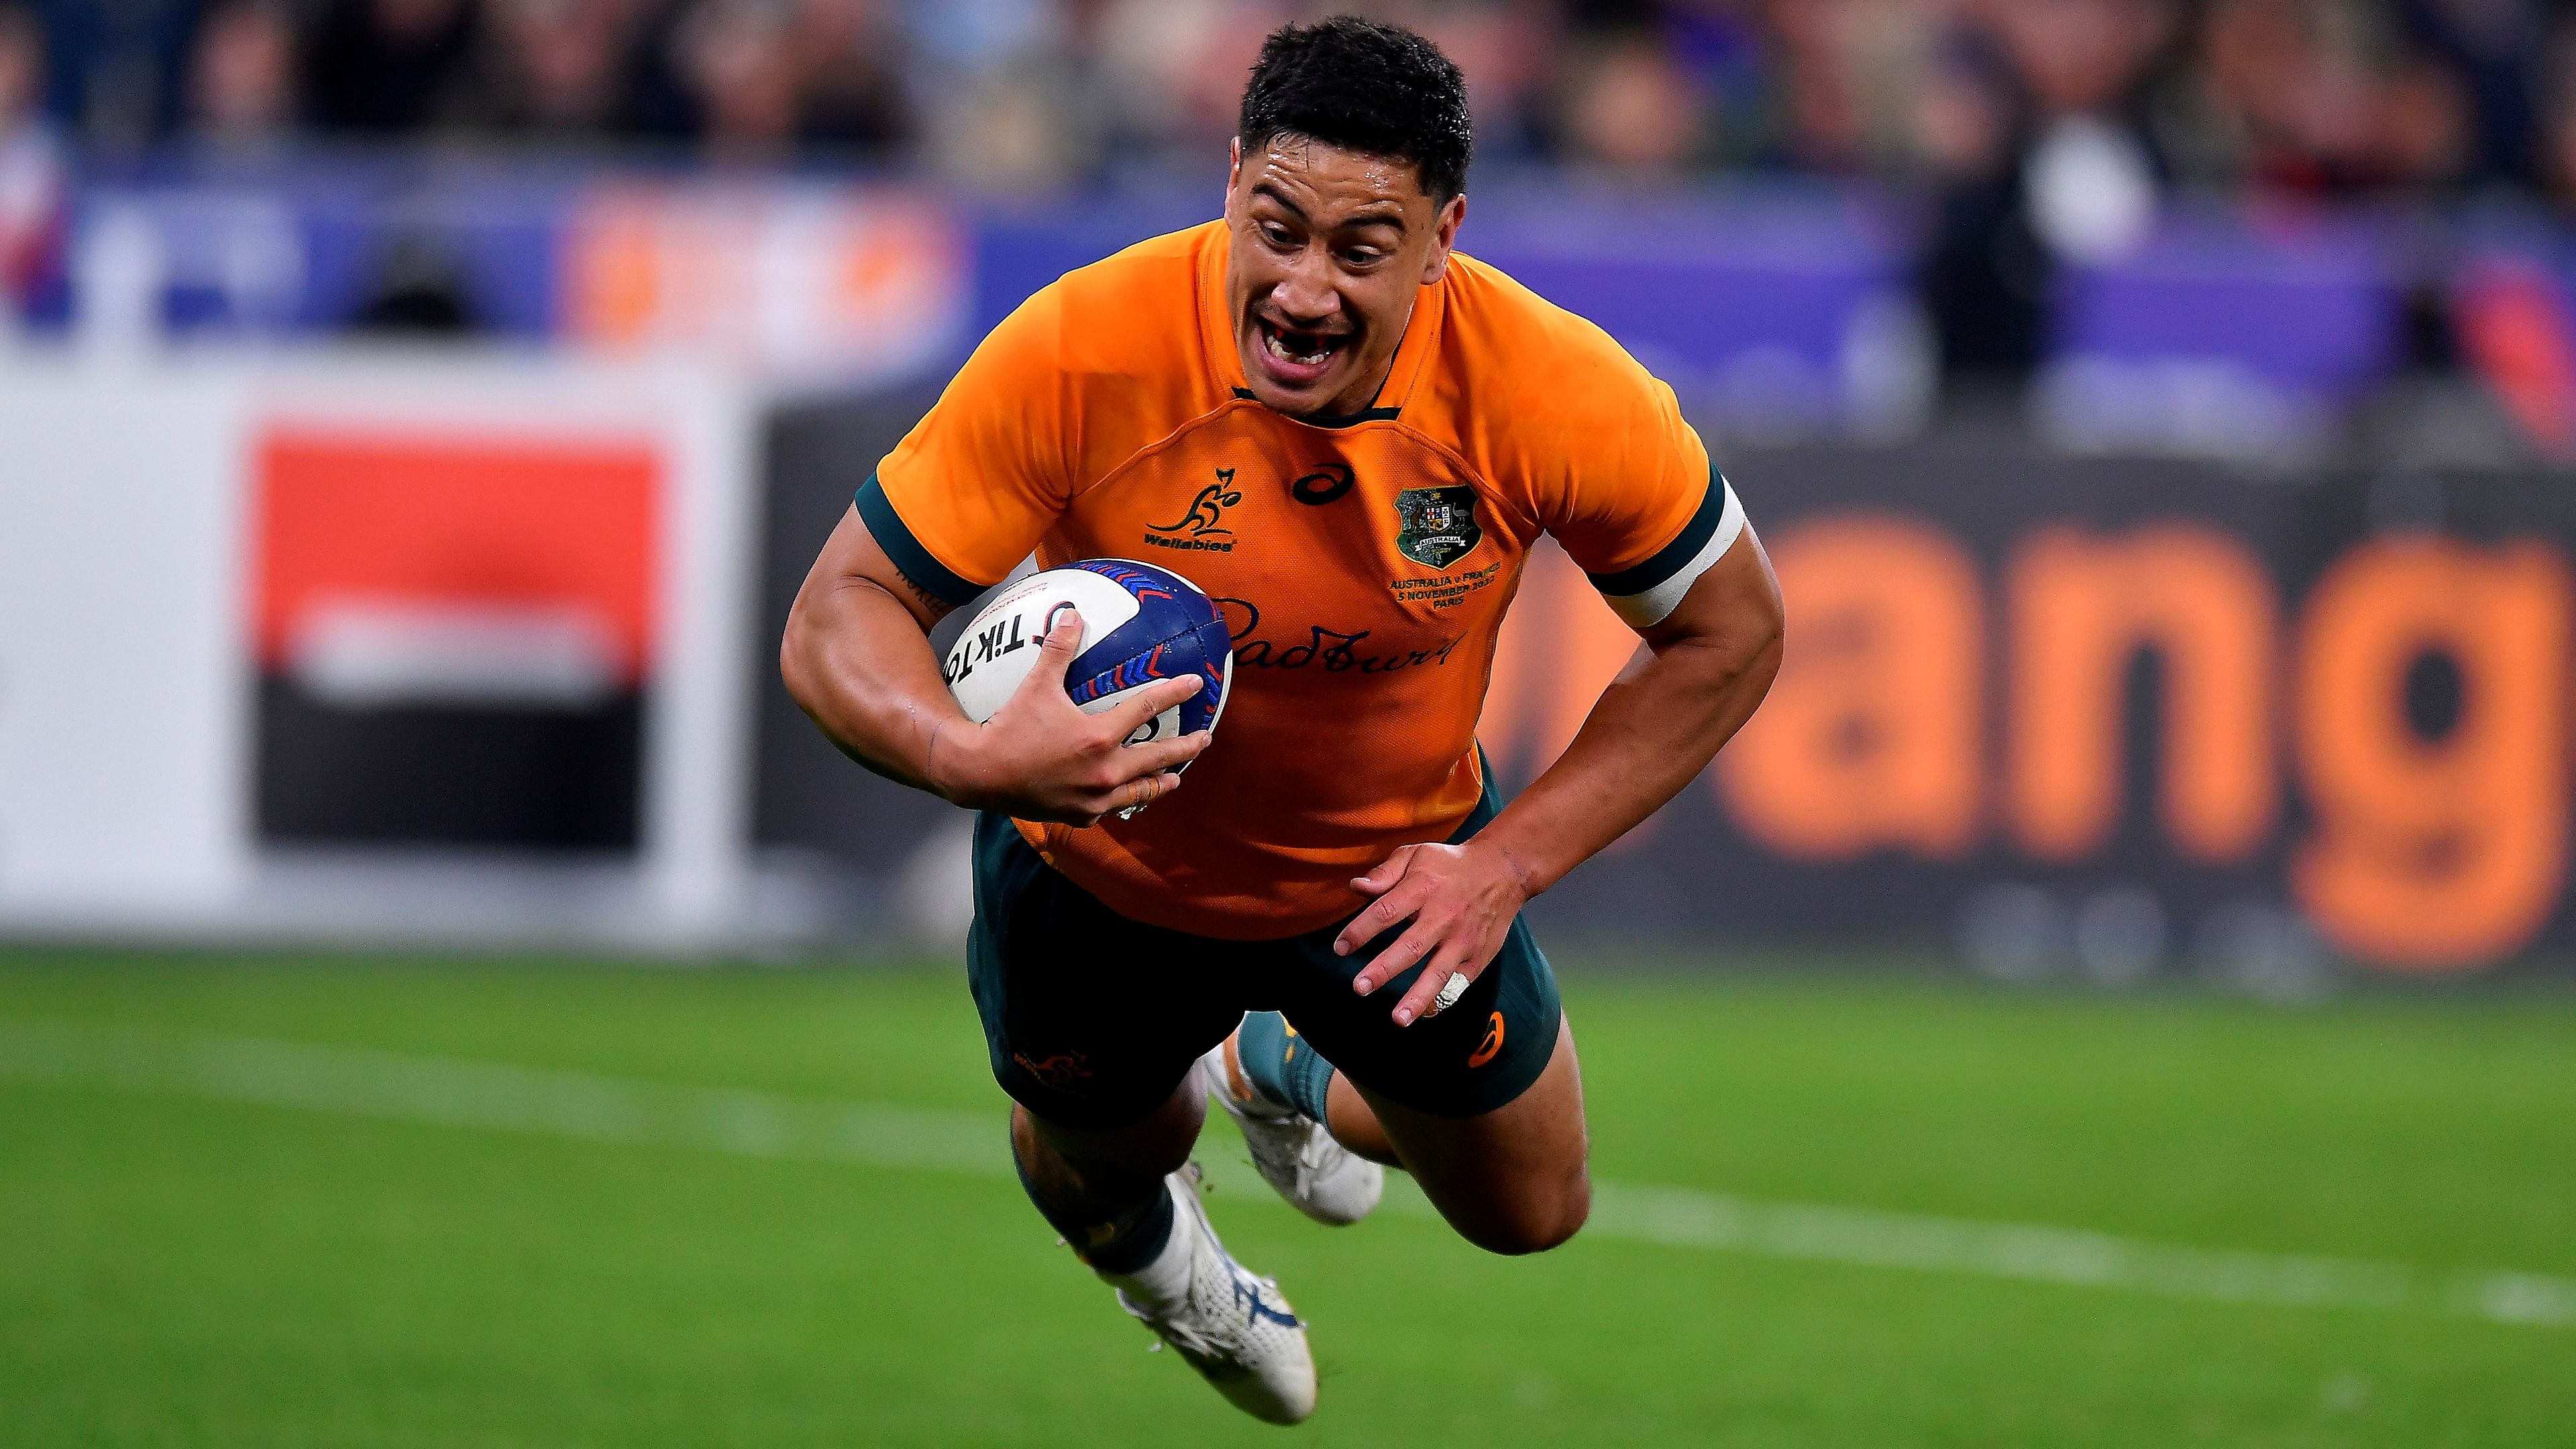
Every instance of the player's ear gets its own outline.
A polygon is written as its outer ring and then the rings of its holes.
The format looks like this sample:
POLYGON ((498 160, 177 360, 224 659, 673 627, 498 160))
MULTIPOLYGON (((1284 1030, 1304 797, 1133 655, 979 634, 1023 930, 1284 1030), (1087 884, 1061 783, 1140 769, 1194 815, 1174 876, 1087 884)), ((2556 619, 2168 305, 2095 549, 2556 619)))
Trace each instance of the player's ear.
POLYGON ((1225 212, 1230 218, 1233 211, 1233 199, 1242 179, 1243 159, 1243 145, 1239 135, 1231 139, 1229 153, 1229 167, 1226 188, 1225 212))
POLYGON ((1431 246, 1427 255, 1421 280, 1422 286, 1436 284, 1444 276, 1449 256, 1465 214, 1466 199, 1463 193, 1448 199, 1436 213, 1431 246))

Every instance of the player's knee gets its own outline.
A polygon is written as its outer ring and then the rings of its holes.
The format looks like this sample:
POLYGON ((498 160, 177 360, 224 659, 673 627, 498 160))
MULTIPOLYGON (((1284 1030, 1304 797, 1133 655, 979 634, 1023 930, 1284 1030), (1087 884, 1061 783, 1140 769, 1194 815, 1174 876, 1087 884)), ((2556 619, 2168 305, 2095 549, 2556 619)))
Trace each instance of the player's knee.
POLYGON ((1178 1091, 1165 1105, 1134 1121, 1113 1128, 1073 1127, 1042 1121, 1023 1104, 1014 1103, 1010 1127, 1015 1148, 1023 1164, 1039 1160, 1041 1151, 1062 1161, 1076 1176, 1085 1179, 1117 1179, 1131 1175, 1155 1180, 1186 1165, 1198 1133, 1204 1106, 1178 1091))
POLYGON ((1572 1239, 1587 1221, 1592 1198, 1588 1174, 1579 1172, 1553 1189, 1521 1194, 1486 1221, 1462 1229, 1463 1235, 1482 1249, 1501 1255, 1520 1256, 1548 1251, 1572 1239))

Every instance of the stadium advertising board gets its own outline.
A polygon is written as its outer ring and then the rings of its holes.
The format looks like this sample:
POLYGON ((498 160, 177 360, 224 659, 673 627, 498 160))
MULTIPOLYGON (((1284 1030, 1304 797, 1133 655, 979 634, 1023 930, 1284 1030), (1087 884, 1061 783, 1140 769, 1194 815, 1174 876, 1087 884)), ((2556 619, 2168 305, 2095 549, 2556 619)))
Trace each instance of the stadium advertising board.
MULTIPOLYGON (((2268 476, 2187 460, 2077 459, 1935 441, 1882 450, 1824 447, 1739 453, 1729 463, 1790 598, 1789 661, 1762 714, 1701 782, 1538 904, 1544 922, 1570 936, 1613 932, 1703 943, 1754 940, 1953 942, 1999 974, 2078 969, 2110 981, 2181 972, 2233 974, 2280 986, 2332 956, 2391 973, 2459 974, 2568 944, 2568 658, 2576 637, 2576 511, 2549 479, 2494 475, 2268 476)), ((1560 553, 1535 556, 1505 635, 1480 735, 1509 784, 1526 782, 1561 750, 1635 642, 1560 553)), ((771 687, 762 707, 758 842, 822 850, 870 875, 895 872, 937 822, 940 807, 847 767, 771 687)), ((923 406, 919 396, 789 418, 775 440, 763 628, 772 628, 850 483, 923 406)))
POLYGON ((913 186, 777 180, 717 182, 460 163, 436 178, 351 157, 327 171, 195 176, 173 162, 174 175, 88 183, 80 196, 75 256, 81 306, 39 329, 213 341, 376 333, 558 344, 611 358, 674 353, 794 385, 870 386, 910 377, 956 350, 971 303, 972 229, 951 204, 913 186))
POLYGON ((631 848, 636 841, 642 707, 660 639, 655 604, 664 457, 652 436, 522 437, 437 434, 387 423, 322 425, 285 420, 268 427, 254 444, 254 651, 260 673, 255 780, 260 837, 282 843, 381 841, 631 848))
POLYGON ((114 353, 0 360, 0 425, 30 486, 0 492, 0 927, 308 932, 382 939, 421 930, 679 939, 731 927, 739 898, 745 575, 751 403, 739 381, 697 368, 353 350, 258 359, 114 353), (517 918, 488 886, 526 873, 531 847, 587 863, 586 896, 540 883, 517 918), (422 886, 424 862, 434 853, 498 863, 439 892, 422 886))
MULTIPOLYGON (((1694 793, 1675 803, 1559 907, 1578 918, 1639 911, 1674 926, 1833 935, 1945 929, 2004 972, 2070 957, 2111 978, 2174 968, 2264 971, 2305 932, 2335 954, 2388 972, 2459 973, 2565 941, 2568 659, 2575 611, 2566 505, 2542 480, 2493 476, 2265 479, 2210 465, 1945 452, 1937 446, 1889 453, 1816 450, 1746 457, 1736 466, 1791 601, 1789 662, 1762 713, 1694 793)), ((1484 726, 1488 744, 1524 779, 1562 746, 1586 698, 1627 650, 1566 570, 1534 579, 1484 726)))

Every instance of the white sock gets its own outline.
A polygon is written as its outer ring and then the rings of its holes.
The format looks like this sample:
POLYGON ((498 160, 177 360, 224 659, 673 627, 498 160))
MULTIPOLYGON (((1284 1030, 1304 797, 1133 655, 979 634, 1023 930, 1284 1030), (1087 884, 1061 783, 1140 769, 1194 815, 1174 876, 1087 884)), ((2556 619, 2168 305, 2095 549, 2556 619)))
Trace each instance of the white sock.
POLYGON ((1172 1229, 1164 1245, 1154 1258, 1131 1273, 1097 1272, 1097 1276, 1122 1292, 1138 1306, 1151 1310, 1173 1306, 1185 1300, 1189 1292, 1198 1234, 1205 1230, 1192 1206, 1177 1201, 1177 1190, 1167 1182, 1164 1190, 1175 1195, 1172 1229))

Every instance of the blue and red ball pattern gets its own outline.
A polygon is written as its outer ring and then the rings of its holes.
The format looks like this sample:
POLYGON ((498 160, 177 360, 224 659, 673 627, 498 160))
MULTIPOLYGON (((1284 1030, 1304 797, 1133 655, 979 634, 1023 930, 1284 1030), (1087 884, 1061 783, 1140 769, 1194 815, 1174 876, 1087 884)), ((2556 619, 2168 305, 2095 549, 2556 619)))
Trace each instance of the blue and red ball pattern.
POLYGON ((1207 681, 1203 690, 1180 707, 1179 733, 1189 734, 1211 727, 1222 705, 1231 643, 1230 632, 1205 592, 1166 570, 1126 560, 1093 559, 1066 566, 1099 574, 1126 589, 1139 605, 1138 615, 1081 651, 1068 670, 1068 693, 1077 705, 1163 678, 1197 674, 1207 681))

